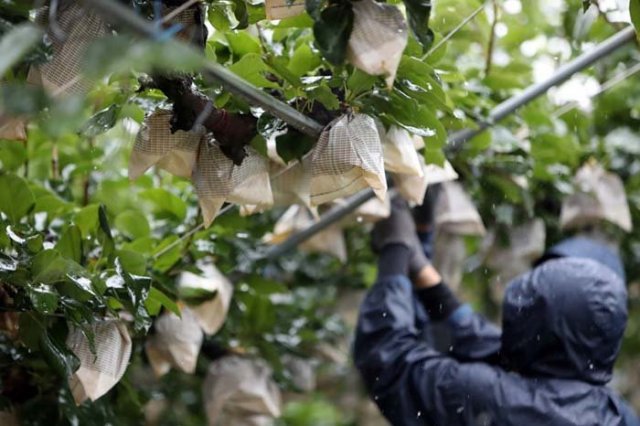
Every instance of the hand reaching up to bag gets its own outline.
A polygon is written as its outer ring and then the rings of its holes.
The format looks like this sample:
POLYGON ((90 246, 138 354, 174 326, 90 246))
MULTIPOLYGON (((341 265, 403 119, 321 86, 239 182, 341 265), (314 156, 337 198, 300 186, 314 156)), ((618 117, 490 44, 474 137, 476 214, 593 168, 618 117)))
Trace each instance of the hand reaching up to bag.
POLYGON ((424 284, 437 280, 434 285, 440 281, 439 275, 431 265, 429 260, 425 255, 416 232, 416 226, 410 210, 405 200, 398 196, 394 196, 391 201, 391 213, 389 217, 376 223, 372 235, 372 245, 375 252, 381 253, 380 266, 380 271, 390 269, 399 273, 404 273, 424 284), (406 269, 384 263, 402 259, 390 257, 387 262, 383 255, 386 247, 401 246, 406 247, 405 253, 408 258, 406 269))

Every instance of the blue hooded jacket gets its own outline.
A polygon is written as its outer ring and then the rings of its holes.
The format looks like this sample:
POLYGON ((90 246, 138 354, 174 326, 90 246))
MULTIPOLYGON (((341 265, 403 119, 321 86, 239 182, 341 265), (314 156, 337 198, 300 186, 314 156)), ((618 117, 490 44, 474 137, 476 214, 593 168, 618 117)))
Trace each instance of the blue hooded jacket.
POLYGON ((447 319, 452 338, 448 353, 439 352, 422 337, 421 322, 415 322, 415 305, 411 282, 402 275, 381 277, 362 304, 354 346, 355 362, 372 397, 392 425, 497 425, 501 426, 554 425, 602 425, 639 426, 640 422, 620 397, 605 385, 611 379, 613 365, 619 350, 627 319, 625 282, 611 268, 586 256, 551 259, 511 283, 506 292, 503 308, 503 332, 463 305, 447 319))

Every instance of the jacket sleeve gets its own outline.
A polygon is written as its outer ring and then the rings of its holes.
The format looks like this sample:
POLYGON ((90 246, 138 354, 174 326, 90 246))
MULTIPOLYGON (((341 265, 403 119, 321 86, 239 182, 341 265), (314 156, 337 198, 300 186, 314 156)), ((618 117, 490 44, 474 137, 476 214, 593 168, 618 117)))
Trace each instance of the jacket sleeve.
POLYGON ((472 308, 468 305, 462 305, 452 313, 446 321, 451 334, 451 344, 449 348, 449 355, 461 361, 478 361, 487 362, 491 364, 496 364, 499 359, 499 352, 501 345, 501 330, 495 325, 490 322, 483 316, 474 312, 472 308))
POLYGON ((464 408, 469 394, 465 377, 470 376, 461 370, 461 366, 456 360, 437 351, 427 342, 420 338, 419 330, 415 328, 412 286, 408 278, 399 275, 381 278, 367 295, 361 307, 354 345, 354 360, 371 396, 387 419, 394 425, 453 425, 464 424, 464 408))

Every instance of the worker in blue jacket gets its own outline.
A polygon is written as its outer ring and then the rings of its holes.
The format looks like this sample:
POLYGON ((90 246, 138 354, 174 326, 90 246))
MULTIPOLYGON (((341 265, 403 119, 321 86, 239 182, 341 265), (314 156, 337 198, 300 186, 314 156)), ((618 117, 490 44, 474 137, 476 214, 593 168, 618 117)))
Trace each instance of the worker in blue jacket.
POLYGON ((606 385, 610 380, 627 321, 627 296, 620 259, 603 245, 587 239, 569 240, 551 249, 535 269, 514 280, 507 289, 503 305, 502 332, 456 298, 424 255, 410 211, 402 199, 394 199, 391 217, 375 225, 372 244, 379 252, 378 280, 362 303, 354 345, 355 362, 371 396, 387 419, 394 425, 427 425, 440 426, 473 425, 526 426, 530 425, 637 426, 640 422, 627 404, 606 385), (447 324, 451 335, 451 344, 445 352, 437 351, 423 333, 424 321, 416 321, 416 299, 423 306, 432 322, 447 324))

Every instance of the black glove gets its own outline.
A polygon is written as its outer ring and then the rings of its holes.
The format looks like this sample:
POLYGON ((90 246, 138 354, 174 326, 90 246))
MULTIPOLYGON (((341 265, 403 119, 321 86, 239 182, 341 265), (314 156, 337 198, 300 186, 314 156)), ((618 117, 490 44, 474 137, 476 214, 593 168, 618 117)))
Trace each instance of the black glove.
POLYGON ((394 244, 403 245, 409 249, 409 272, 412 276, 430 263, 424 254, 419 240, 416 233, 415 223, 412 216, 406 201, 399 196, 394 196, 391 201, 391 213, 389 217, 376 223, 373 230, 372 237, 372 245, 375 252, 380 253, 385 246, 394 244))

